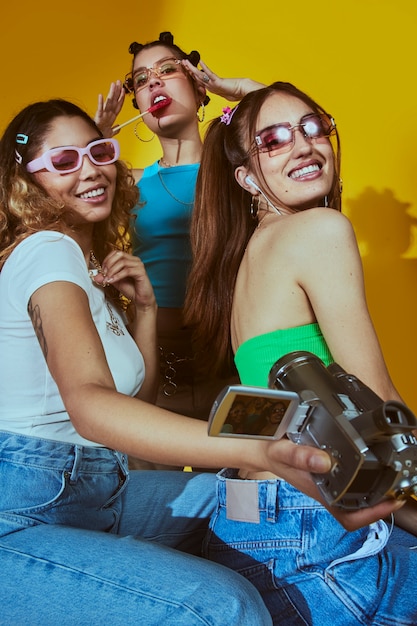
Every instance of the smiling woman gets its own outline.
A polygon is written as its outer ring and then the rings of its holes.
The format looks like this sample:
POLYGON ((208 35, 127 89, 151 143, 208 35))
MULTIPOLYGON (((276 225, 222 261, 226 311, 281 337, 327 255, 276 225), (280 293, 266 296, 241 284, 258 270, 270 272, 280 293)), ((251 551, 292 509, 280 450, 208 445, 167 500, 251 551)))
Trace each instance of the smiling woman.
MULTIPOLYGON (((302 350, 314 353, 327 365, 335 360, 346 370, 354 374, 385 400, 401 400, 389 376, 366 304, 361 262, 353 229, 347 218, 341 214, 339 144, 335 120, 309 96, 290 84, 278 82, 247 95, 232 111, 211 123, 204 142, 191 231, 193 262, 186 302, 186 320, 194 330, 196 343, 201 350, 212 347, 205 364, 212 372, 230 366, 234 359, 242 384, 268 387, 268 375, 276 360, 290 352, 302 350)), ((258 587, 276 624, 328 624, 330 614, 333 623, 348 626, 376 623, 416 624, 417 606, 413 583, 417 562, 417 552, 409 549, 417 539, 396 526, 393 531, 382 521, 348 534, 318 502, 301 494, 279 476, 268 472, 252 471, 244 465, 240 470, 224 469, 218 475, 218 500, 205 545, 206 556, 243 574, 258 587)), ((413 527, 407 515, 417 509, 411 501, 401 510, 403 526, 413 527)))
POLYGON ((27 171, 32 174, 41 187, 46 188, 50 195, 63 203, 62 221, 71 229, 77 224, 77 234, 72 229, 72 235, 83 248, 87 259, 92 244, 94 225, 110 217, 114 197, 117 171, 115 165, 120 153, 117 141, 113 139, 97 139, 97 131, 87 120, 75 116, 69 125, 66 117, 61 116, 52 121, 42 144, 42 154, 26 163, 27 171))
MULTIPOLYGON (((45 595, 54 595, 53 620, 73 623, 110 621, 115 625, 128 623, 133 614, 140 623, 161 624, 195 624, 197 620, 222 625, 226 607, 235 624, 270 624, 270 619, 255 589, 232 573, 190 555, 199 554, 201 538, 214 498, 214 476, 172 472, 166 477, 158 473, 128 472, 127 453, 142 455, 152 460, 177 463, 201 461, 208 449, 205 428, 195 430, 187 417, 173 416, 172 431, 164 427, 172 415, 145 402, 154 400, 157 386, 156 307, 154 294, 142 262, 124 249, 124 238, 138 193, 131 172, 119 161, 117 140, 102 138, 96 125, 82 110, 67 101, 55 100, 28 105, 9 125, 0 143, 0 556, 3 578, 0 594, 2 621, 24 623, 30 613, 33 625, 51 624, 51 604, 44 601, 45 595), (183 443, 201 439, 200 454, 187 458, 183 443), (181 594, 169 575, 160 587, 165 572, 175 571, 182 577, 181 594), (191 567, 191 583, 185 583, 191 567)), ((215 451, 208 465, 218 463, 215 451)))

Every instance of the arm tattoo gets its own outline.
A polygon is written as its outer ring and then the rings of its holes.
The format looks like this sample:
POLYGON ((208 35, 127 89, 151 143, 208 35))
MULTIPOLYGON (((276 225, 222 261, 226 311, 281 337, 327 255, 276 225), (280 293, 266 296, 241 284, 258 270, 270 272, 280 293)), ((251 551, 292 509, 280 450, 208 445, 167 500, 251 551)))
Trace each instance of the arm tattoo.
POLYGON ((30 317, 37 337, 46 361, 47 359, 47 355, 48 351, 45 337, 43 332, 41 314, 39 305, 33 306, 31 297, 28 304, 28 313, 30 317))

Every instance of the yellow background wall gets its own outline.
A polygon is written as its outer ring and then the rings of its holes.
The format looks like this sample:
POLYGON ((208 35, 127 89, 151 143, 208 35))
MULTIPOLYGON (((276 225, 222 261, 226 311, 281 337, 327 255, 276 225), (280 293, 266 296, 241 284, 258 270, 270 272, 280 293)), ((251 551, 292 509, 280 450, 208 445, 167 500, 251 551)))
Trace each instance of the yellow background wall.
MULTIPOLYGON (((266 83, 286 79, 308 92, 335 116, 341 136, 343 152, 344 210, 353 221, 362 251, 370 308, 392 377, 406 402, 417 412, 417 386, 415 381, 417 346, 415 316, 417 300, 417 174, 417 90, 415 77, 417 6, 416 0, 345 0, 298 1, 261 0, 254 2, 163 0, 157 2, 72 0, 69 4, 48 0, 14 2, 7 0, 2 9, 0 131, 24 105, 36 100, 61 97, 73 100, 94 114, 98 92, 107 93, 109 83, 129 71, 131 58, 127 50, 131 41, 145 42, 156 38, 162 30, 172 30, 177 43, 187 51, 198 48, 203 59, 220 75, 251 76, 266 83)), ((123 157, 137 167, 144 166, 159 155, 157 143, 141 144, 133 135, 133 126, 127 126, 119 135, 123 157)), ((222 101, 214 96, 207 110, 208 118, 221 114, 222 101)), ((126 120, 134 115, 134 109, 127 100, 119 120, 126 120)))

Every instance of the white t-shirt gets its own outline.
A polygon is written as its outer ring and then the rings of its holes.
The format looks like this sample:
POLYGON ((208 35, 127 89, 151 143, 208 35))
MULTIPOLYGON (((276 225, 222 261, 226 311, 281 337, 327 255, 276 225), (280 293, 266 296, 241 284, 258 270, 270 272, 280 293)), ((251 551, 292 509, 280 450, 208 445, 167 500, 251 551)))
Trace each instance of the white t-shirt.
POLYGON ((84 445, 99 445, 84 439, 76 432, 65 409, 57 387, 51 376, 27 310, 29 299, 38 288, 53 281, 68 281, 81 287, 87 294, 92 316, 103 345, 109 367, 117 390, 122 393, 133 396, 137 393, 144 379, 144 361, 139 349, 127 330, 122 316, 105 298, 105 290, 95 284, 89 275, 82 250, 72 238, 56 232, 44 231, 30 236, 17 246, 4 265, 0 275, 0 430, 84 445))

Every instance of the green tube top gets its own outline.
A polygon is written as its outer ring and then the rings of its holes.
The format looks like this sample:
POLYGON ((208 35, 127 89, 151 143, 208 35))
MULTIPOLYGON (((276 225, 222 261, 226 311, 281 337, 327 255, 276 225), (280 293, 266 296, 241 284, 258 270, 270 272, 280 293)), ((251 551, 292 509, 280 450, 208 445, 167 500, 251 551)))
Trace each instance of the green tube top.
POLYGON ((265 334, 253 337, 241 344, 236 352, 234 359, 242 384, 264 387, 268 387, 268 377, 270 369, 277 360, 284 355, 296 350, 305 350, 314 354, 322 360, 327 367, 334 360, 328 348, 318 324, 314 323, 307 325, 285 329, 276 330, 265 334))

